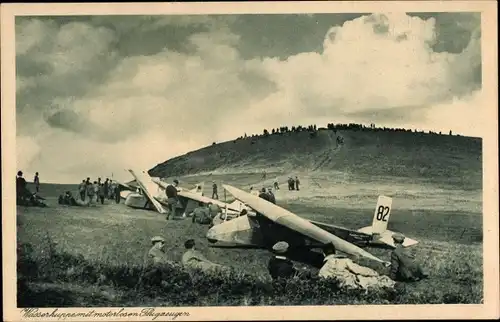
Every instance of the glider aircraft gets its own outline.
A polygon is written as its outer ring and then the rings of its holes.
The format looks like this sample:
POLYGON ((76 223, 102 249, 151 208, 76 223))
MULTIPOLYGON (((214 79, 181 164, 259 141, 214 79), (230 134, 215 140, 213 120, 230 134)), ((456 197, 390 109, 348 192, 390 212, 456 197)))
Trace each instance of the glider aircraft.
MULTIPOLYGON (((392 203, 392 199, 385 196, 379 197, 373 220, 372 226, 365 227, 358 230, 354 230, 332 225, 304 219, 287 210, 254 195, 228 185, 222 186, 237 199, 246 204, 256 212, 255 214, 250 213, 214 226, 208 230, 206 237, 213 247, 259 248, 270 249, 277 241, 286 241, 290 246, 289 257, 299 261, 308 262, 317 267, 322 265, 323 256, 312 249, 321 248, 328 243, 333 243, 337 250, 350 255, 362 257, 385 264, 388 264, 361 248, 367 246, 395 248, 392 239, 393 232, 387 229, 392 203)), ((408 247, 419 242, 406 237, 403 247, 408 247)))
MULTIPOLYGON (((135 187, 140 192, 132 191, 122 192, 121 195, 125 200, 125 205, 133 208, 155 210, 162 214, 167 213, 168 205, 165 190, 169 184, 156 177, 150 177, 147 173, 129 170, 135 180, 136 185, 135 187)), ((247 208, 242 202, 236 200, 230 204, 203 196, 203 182, 197 184, 195 188, 190 190, 185 190, 181 188, 177 187, 180 203, 177 207, 182 208, 184 214, 188 214, 194 210, 200 202, 204 204, 212 203, 217 205, 229 215, 238 215, 242 210, 247 208)), ((129 187, 133 188, 130 183, 129 187)))

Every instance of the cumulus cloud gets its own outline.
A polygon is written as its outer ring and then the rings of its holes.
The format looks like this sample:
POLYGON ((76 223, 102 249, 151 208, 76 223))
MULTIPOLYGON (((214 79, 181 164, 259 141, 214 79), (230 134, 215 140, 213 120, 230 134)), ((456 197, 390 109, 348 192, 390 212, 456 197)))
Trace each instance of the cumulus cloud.
POLYGON ((434 19, 425 20, 400 14, 376 14, 347 22, 342 26, 332 27, 326 34, 322 53, 305 53, 290 57, 286 60, 270 59, 263 63, 269 77, 279 84, 279 92, 261 102, 244 117, 268 118, 267 109, 272 109, 275 115, 287 115, 297 120, 304 117, 328 115, 334 118, 369 113, 376 116, 378 111, 388 112, 392 109, 399 111, 405 106, 412 106, 416 109, 431 106, 439 102, 464 94, 464 89, 471 89, 472 79, 467 75, 472 71, 466 67, 480 64, 480 55, 475 54, 480 46, 475 37, 463 53, 453 54, 446 52, 435 53, 431 47, 435 42, 434 19))
POLYGON ((130 23, 117 26, 119 19, 111 23, 115 29, 83 22, 75 22, 59 25, 52 21, 28 20, 18 24, 16 42, 19 71, 17 77, 18 108, 18 154, 24 166, 66 182, 95 174, 104 175, 132 166, 147 169, 169 158, 212 143, 282 125, 339 122, 380 122, 413 128, 426 126, 432 129, 462 131, 467 135, 473 128, 474 120, 480 121, 474 110, 480 98, 477 69, 481 67, 480 34, 476 24, 468 45, 461 52, 434 51, 439 39, 434 18, 424 19, 403 14, 374 14, 359 17, 332 28, 325 34, 322 51, 303 52, 284 59, 269 57, 246 58, 238 49, 245 38, 231 31, 229 19, 202 17, 178 17, 174 19, 126 19, 147 30, 160 29, 164 26, 203 26, 185 37, 182 51, 165 43, 158 52, 139 55, 120 55, 118 48, 125 29, 130 27, 130 23), (468 114, 470 118, 462 120, 453 117, 458 110, 468 114))

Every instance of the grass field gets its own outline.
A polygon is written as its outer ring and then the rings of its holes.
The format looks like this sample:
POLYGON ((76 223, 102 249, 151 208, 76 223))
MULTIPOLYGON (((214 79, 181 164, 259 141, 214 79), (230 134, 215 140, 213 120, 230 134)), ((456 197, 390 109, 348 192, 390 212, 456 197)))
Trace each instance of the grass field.
MULTIPOLYGON (((261 173, 239 173, 194 175, 181 177, 181 185, 189 186, 200 181, 205 181, 205 195, 211 196, 211 181, 230 184, 241 188, 269 186, 277 176, 283 185, 276 195, 279 205, 306 218, 353 228, 370 225, 377 196, 382 193, 392 196, 394 200, 389 229, 402 232, 420 241, 414 251, 430 272, 432 278, 414 284, 398 285, 397 291, 373 294, 346 294, 332 285, 316 281, 295 281, 285 286, 272 284, 266 268, 270 253, 260 250, 222 249, 209 247, 205 237, 207 227, 194 224, 187 220, 165 221, 164 217, 152 211, 138 210, 110 202, 96 207, 84 208, 57 205, 57 195, 68 189, 75 191, 75 186, 42 185, 41 195, 47 198, 48 208, 17 207, 17 232, 20 257, 18 268, 26 277, 21 282, 20 306, 123 306, 210 305, 276 305, 392 303, 481 303, 483 290, 482 267, 482 210, 481 191, 437 184, 433 181, 391 177, 371 178, 332 172, 301 174, 301 191, 287 191, 284 182, 291 173, 268 173, 266 181, 262 179, 261 173), (189 276, 182 268, 174 267, 169 273, 172 278, 167 288, 162 288, 156 283, 142 279, 144 256, 150 246, 150 237, 162 234, 167 240, 167 253, 172 261, 179 262, 183 252, 183 243, 188 238, 194 238, 202 252, 213 261, 235 268, 231 276, 189 276)), ((375 255, 387 260, 390 252, 382 250, 368 249, 375 255)), ((219 192, 220 199, 232 200, 230 195, 225 196, 221 188, 219 192)), ((379 272, 386 273, 385 268, 374 266, 379 272)))

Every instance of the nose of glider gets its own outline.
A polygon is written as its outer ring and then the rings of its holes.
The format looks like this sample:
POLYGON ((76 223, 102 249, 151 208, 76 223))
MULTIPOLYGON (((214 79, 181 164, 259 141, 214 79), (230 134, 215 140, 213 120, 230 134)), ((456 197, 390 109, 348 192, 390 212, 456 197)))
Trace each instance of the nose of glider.
POLYGON ((211 243, 216 243, 218 241, 217 236, 216 226, 214 226, 208 230, 206 236, 207 240, 211 243))

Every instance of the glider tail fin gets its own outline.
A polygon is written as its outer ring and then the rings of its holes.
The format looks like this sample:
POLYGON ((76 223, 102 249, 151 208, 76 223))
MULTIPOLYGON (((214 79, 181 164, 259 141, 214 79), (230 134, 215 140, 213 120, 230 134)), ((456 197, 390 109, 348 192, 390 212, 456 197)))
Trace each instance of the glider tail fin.
POLYGON ((372 224, 372 234, 383 234, 387 230, 388 222, 390 217, 392 205, 392 198, 382 195, 378 197, 378 201, 375 209, 372 224))
MULTIPOLYGON (((392 239, 393 231, 387 229, 392 207, 392 198, 385 196, 380 195, 374 213, 372 225, 359 229, 358 231, 372 236, 372 240, 371 244, 381 246, 388 246, 392 248, 396 247, 392 239)), ((403 244, 404 247, 408 247, 414 245, 419 242, 410 238, 406 237, 403 244)))

